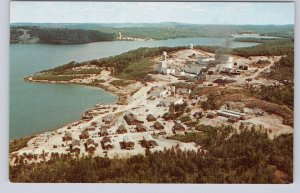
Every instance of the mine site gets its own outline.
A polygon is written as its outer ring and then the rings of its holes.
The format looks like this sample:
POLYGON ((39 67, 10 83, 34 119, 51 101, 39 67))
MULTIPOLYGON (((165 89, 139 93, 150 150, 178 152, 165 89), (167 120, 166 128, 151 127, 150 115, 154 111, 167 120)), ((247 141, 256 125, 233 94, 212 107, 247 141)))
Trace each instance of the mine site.
MULTIPOLYGON (((4 132, 6 128, 10 135, 0 135, 9 139, 8 155, 9 187, 14 183, 87 183, 106 183, 151 184, 209 184, 213 188, 215 184, 294 184, 295 136, 297 126, 295 98, 296 57, 295 53, 295 2, 170 2, 52 2, 10 1, 10 35, 3 38, 9 38, 9 57, 7 61, 10 71, 4 71, 9 94, 8 104, 2 105, 8 115, 2 116, 4 132)), ((258 186, 266 188, 261 192, 270 192, 271 186, 258 186)))
MULTIPOLYGON (((176 136, 180 136, 200 132, 204 128, 228 126, 231 134, 240 132, 249 129, 260 130, 268 134, 272 138, 281 134, 292 133, 294 129, 283 120, 292 113, 282 106, 255 99, 244 93, 251 89, 258 89, 262 86, 271 85, 284 86, 284 82, 275 80, 269 80, 262 77, 262 73, 267 73, 271 71, 274 64, 280 60, 281 56, 257 56, 245 57, 223 54, 222 50, 212 53, 195 48, 190 44, 188 48, 168 53, 164 50, 160 56, 151 59, 154 73, 150 74, 154 81, 146 82, 132 81, 127 85, 117 86, 110 83, 119 79, 111 76, 112 71, 106 68, 101 70, 101 74, 94 74, 88 77, 66 81, 56 81, 56 83, 90 83, 101 80, 106 89, 112 91, 121 98, 116 104, 99 104, 83 113, 81 120, 68 124, 61 128, 37 135, 28 141, 27 146, 10 154, 10 164, 14 164, 20 155, 27 155, 26 162, 31 163, 49 159, 57 154, 90 155, 113 158, 127 158, 133 155, 144 154, 147 148, 152 152, 175 148, 179 148, 183 150, 191 150, 203 152, 204 156, 209 150, 193 142, 184 142, 176 140, 176 136), (211 103, 215 106, 213 111, 210 107, 211 103), (122 96, 123 104, 119 103, 122 96)), ((89 64, 74 68, 73 70, 100 68, 89 64)), ((35 81, 32 77, 28 79, 35 81)))

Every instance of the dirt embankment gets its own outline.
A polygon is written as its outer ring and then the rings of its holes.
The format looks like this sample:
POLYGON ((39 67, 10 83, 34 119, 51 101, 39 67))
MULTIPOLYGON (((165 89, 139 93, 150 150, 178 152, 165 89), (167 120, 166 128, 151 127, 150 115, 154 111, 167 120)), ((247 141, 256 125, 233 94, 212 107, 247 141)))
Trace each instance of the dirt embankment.
POLYGON ((258 108, 262 109, 267 112, 271 114, 275 114, 281 116, 283 119, 283 124, 290 125, 288 126, 293 126, 294 116, 294 114, 292 110, 285 105, 280 105, 262 100, 258 99, 253 99, 245 104, 246 107, 251 108, 258 108))
POLYGON ((110 75, 110 71, 104 70, 102 70, 100 74, 95 74, 85 75, 84 77, 78 78, 78 75, 71 75, 64 79, 58 78, 60 76, 55 76, 55 79, 48 79, 48 76, 45 76, 45 77, 41 79, 37 79, 32 76, 24 78, 25 81, 32 82, 46 83, 65 84, 76 84, 101 88, 119 97, 118 98, 117 104, 121 105, 125 105, 128 104, 128 98, 134 93, 142 87, 142 83, 135 81, 131 81, 127 84, 119 85, 115 84, 116 80, 120 80, 111 76, 110 75))
POLYGON ((283 119, 283 124, 293 127, 294 115, 293 111, 289 107, 285 105, 281 105, 252 97, 248 96, 243 90, 239 89, 220 88, 216 87, 215 88, 211 88, 207 87, 209 88, 203 88, 197 92, 202 94, 207 95, 207 98, 208 96, 210 102, 215 109, 219 109, 222 106, 228 103, 232 102, 237 103, 241 103, 242 105, 240 106, 246 107, 252 109, 260 109, 270 114, 274 114, 282 117, 283 119))

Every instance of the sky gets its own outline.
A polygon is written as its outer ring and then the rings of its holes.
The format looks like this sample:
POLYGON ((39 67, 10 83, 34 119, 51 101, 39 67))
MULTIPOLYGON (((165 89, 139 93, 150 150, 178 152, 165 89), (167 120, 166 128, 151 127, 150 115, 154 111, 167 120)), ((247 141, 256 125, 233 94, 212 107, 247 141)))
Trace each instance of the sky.
POLYGON ((262 25, 269 24, 281 25, 288 24, 294 24, 294 3, 278 3, 274 2, 270 3, 256 2, 52 2, 31 2, 11 1, 10 18, 11 23, 23 22, 42 23, 148 23, 171 22, 175 22, 199 24, 231 24, 235 25, 252 24, 262 25))

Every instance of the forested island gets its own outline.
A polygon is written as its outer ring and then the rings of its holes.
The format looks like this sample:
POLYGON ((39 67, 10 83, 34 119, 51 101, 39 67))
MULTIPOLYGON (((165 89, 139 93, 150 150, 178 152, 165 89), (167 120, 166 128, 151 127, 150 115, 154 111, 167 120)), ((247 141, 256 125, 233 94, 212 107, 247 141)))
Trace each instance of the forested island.
POLYGON ((95 42, 104 41, 111 41, 115 39, 115 34, 110 33, 106 33, 95 30, 72 29, 62 28, 45 28, 26 26, 20 27, 11 27, 11 31, 10 42, 13 43, 31 43, 54 44, 78 44, 95 42))

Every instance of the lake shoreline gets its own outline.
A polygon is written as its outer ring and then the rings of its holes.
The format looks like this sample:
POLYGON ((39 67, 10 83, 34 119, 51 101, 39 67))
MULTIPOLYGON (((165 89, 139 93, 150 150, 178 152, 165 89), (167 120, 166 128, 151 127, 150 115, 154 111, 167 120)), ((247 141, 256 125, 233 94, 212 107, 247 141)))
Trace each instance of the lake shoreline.
MULTIPOLYGON (((15 73, 10 75, 11 79, 10 87, 13 88, 10 93, 22 98, 27 99, 31 94, 26 94, 27 92, 21 92, 24 88, 28 89, 25 85, 30 85, 25 82, 29 82, 59 84, 69 84, 89 86, 96 88, 100 88, 118 97, 118 100, 113 103, 119 103, 121 99, 125 100, 129 97, 124 95, 124 91, 117 86, 113 87, 111 85, 103 84, 92 85, 90 84, 64 82, 40 81, 36 80, 32 81, 23 78, 42 69, 53 68, 57 66, 57 64, 63 64, 71 60, 77 61, 81 62, 91 60, 95 58, 104 58, 120 54, 132 49, 136 49, 140 47, 159 47, 164 46, 171 47, 187 45, 192 42, 196 45, 220 45, 226 41, 222 38, 209 38, 178 38, 165 40, 143 41, 119 41, 97 42, 73 45, 58 45, 36 44, 11 44, 12 48, 10 53, 12 70, 15 73), (17 59, 29 54, 35 51, 35 55, 31 57, 26 57, 19 61, 17 59), (39 59, 47 60, 47 66, 43 62, 39 63, 39 59), (47 54, 54 51, 54 55, 51 58, 47 54), (18 83, 20 79, 25 80, 23 84, 18 83), (109 48, 110 51, 108 52, 104 47, 109 48), (57 58, 52 61, 53 57, 54 56, 57 58), (26 50, 31 50, 28 54, 26 50)), ((16 113, 9 115, 15 119, 14 122, 21 122, 18 112, 26 111, 26 109, 21 108, 16 108, 17 99, 12 98, 10 105, 11 112, 16 113), (17 109, 16 112, 12 110, 17 109)), ((15 128, 20 128, 15 130, 16 132, 21 129, 26 130, 32 125, 25 124, 24 120, 22 124, 9 124, 15 128)), ((249 47, 257 44, 249 43, 234 43, 232 47, 249 47)), ((23 131, 15 137, 16 139, 23 136, 27 136, 29 132, 23 131)), ((28 88, 33 90, 37 95, 37 88, 28 88)), ((62 123, 62 120, 54 120, 54 122, 62 123)), ((33 128, 38 128, 40 124, 36 124, 33 128)), ((81 106, 81 110, 76 112, 85 111, 81 106)), ((45 97, 41 99, 45 102, 45 97)), ((31 104, 36 104, 35 102, 31 102, 31 104)), ((49 128, 53 127, 48 124, 49 128)), ((50 109, 52 113, 54 109, 50 109)), ((52 88, 48 88, 52 91, 52 88)), ((76 116, 78 118, 78 112, 76 116)), ((55 125, 54 128, 58 128, 55 125)))
MULTIPOLYGON (((52 84, 62 84, 77 85, 89 87, 95 89, 104 91, 109 93, 116 97, 116 100, 106 105, 113 105, 118 103, 119 101, 119 97, 118 93, 112 92, 111 92, 108 90, 98 86, 89 85, 85 84, 75 83, 67 81, 55 81, 37 80, 33 80, 30 75, 29 77, 27 77, 23 78, 24 81, 29 83, 33 83, 52 84)), ((75 120, 65 124, 62 124, 61 126, 54 128, 50 128, 46 130, 48 131, 42 131, 36 132, 32 134, 26 135, 20 137, 14 138, 9 138, 9 143, 11 143, 17 140, 21 140, 29 137, 33 138, 44 133, 56 131, 66 125, 70 125, 75 123, 78 122, 78 119, 75 120)), ((85 112, 89 111, 95 107, 96 106, 85 109, 85 112)), ((98 103, 94 105, 98 105, 100 103, 98 103)))
MULTIPOLYGON (((111 105, 118 104, 118 103, 120 100, 120 93, 116 92, 113 90, 103 86, 101 87, 100 85, 94 86, 96 85, 78 83, 74 82, 66 81, 56 81, 40 80, 36 80, 32 79, 32 76, 31 76, 23 78, 23 80, 26 82, 33 83, 52 84, 64 84, 77 85, 84 86, 100 90, 107 92, 111 94, 116 97, 116 99, 115 101, 108 104, 106 105, 111 105)), ((65 126, 66 125, 72 124, 78 122, 78 120, 76 120, 69 123, 65 124, 64 124, 58 128, 55 128, 49 129, 46 131, 37 132, 33 134, 31 134, 16 138, 11 138, 10 137, 9 142, 14 142, 12 141, 18 140, 29 137, 35 137, 46 132, 50 132, 58 130, 60 128, 65 126)), ((85 111, 90 111, 93 107, 91 108, 89 108, 85 111)), ((95 105, 97 105, 96 103, 95 105)))
POLYGON ((107 87, 102 84, 95 85, 93 84, 83 83, 67 81, 58 81, 40 80, 35 80, 34 81, 33 76, 30 76, 28 77, 23 78, 25 82, 37 83, 48 84, 66 84, 77 85, 90 87, 100 89, 113 95, 117 97, 117 100, 109 104, 116 104, 120 103, 120 98, 125 96, 115 90, 114 90, 109 87, 107 87))

